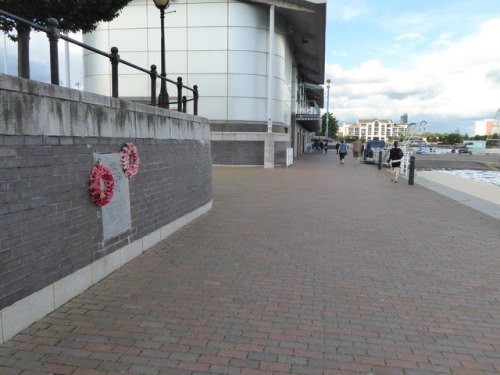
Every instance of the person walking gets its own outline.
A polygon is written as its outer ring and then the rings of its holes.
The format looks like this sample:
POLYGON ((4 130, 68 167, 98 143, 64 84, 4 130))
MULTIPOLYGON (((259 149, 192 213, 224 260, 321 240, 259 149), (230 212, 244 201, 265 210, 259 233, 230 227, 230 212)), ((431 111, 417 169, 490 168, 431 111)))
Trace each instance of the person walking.
POLYGON ((356 138, 353 143, 352 145, 353 157, 354 161, 354 165, 358 165, 360 161, 360 156, 362 148, 362 144, 358 137, 356 138))
POLYGON ((391 182, 397 183, 400 172, 400 166, 402 159, 404 155, 403 151, 398 147, 398 143, 396 140, 394 143, 394 147, 390 150, 389 155, 388 163, 390 163, 391 167, 391 182))
POLYGON ((339 155, 340 159, 340 164, 343 165, 344 163, 345 156, 346 156, 348 152, 348 148, 347 145, 344 140, 342 140, 338 150, 339 155))
POLYGON ((337 142, 335 146, 336 150, 336 153, 339 154, 339 150, 340 144, 337 142))
POLYGON ((328 152, 328 139, 326 139, 324 143, 324 147, 325 157, 328 152))

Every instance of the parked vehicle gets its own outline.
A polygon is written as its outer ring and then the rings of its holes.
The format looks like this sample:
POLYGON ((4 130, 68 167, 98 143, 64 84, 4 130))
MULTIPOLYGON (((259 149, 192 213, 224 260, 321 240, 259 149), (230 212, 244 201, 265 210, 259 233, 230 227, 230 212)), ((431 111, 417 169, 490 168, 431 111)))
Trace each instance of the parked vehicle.
POLYGON ((467 154, 472 155, 472 150, 467 147, 469 146, 465 145, 463 145, 458 148, 458 153, 461 154, 467 154))
POLYGON ((458 147, 458 153, 461 154, 467 154, 472 155, 472 151, 475 150, 477 151, 486 149, 486 141, 464 141, 464 143, 458 147))
POLYGON ((364 151, 364 159, 365 161, 369 161, 378 162, 379 153, 380 151, 384 152, 386 146, 385 141, 381 140, 370 140, 372 141, 368 141, 366 147, 364 151))

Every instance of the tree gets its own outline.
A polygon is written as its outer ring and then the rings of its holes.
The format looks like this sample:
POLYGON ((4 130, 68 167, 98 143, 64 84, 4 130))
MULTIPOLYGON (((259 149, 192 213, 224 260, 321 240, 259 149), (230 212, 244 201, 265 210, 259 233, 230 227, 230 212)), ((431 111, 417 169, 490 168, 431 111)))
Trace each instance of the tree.
MULTIPOLYGON (((120 10, 128 4, 132 0, 39 0, 35 2, 28 0, 1 0, 0 5, 1 9, 40 25, 47 26, 47 18, 55 18, 59 23, 59 29, 63 32, 89 32, 95 29, 98 22, 105 21, 110 21, 118 16, 120 10)), ((31 27, 20 22, 15 21, 6 17, 0 16, 0 29, 6 32, 12 40, 18 42, 18 76, 25 78, 30 78, 29 63, 29 44, 31 27)))
POLYGON ((462 142, 463 141, 463 137, 461 134, 455 133, 451 133, 453 134, 443 134, 443 143, 446 144, 457 144, 462 142))
MULTIPOLYGON (((338 130, 338 122, 334 116, 333 117, 332 113, 328 113, 329 117, 328 116, 329 121, 328 128, 328 138, 335 139, 335 136, 338 130)), ((322 135, 325 134, 326 126, 326 113, 322 115, 322 125, 320 134, 322 135)))

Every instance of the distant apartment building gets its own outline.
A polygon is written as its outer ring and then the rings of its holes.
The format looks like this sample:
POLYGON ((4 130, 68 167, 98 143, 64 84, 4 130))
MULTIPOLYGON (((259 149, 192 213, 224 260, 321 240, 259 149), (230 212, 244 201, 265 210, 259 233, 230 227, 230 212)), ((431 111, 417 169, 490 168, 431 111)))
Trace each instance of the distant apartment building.
POLYGON ((354 124, 344 124, 340 130, 340 133, 345 137, 358 137, 366 141, 373 140, 382 140, 387 141, 390 139, 394 139, 404 135, 407 125, 405 124, 396 124, 391 120, 361 119, 354 124))
MULTIPOLYGON (((326 26, 326 0, 247 0, 172 0, 165 13, 166 67, 167 78, 174 80, 181 76, 184 84, 190 86, 197 85, 200 93, 198 114, 209 119, 211 127, 211 151, 213 164, 253 165, 284 164, 287 149, 292 147, 296 155, 305 151, 310 133, 321 130, 321 114, 324 98, 325 34, 326 26)), ((160 14, 152 0, 133 0, 114 21, 99 24, 94 32, 84 35, 84 42, 108 52, 113 46, 118 47, 121 58, 147 69, 154 63, 160 72, 161 48, 160 14)), ((88 51, 84 56, 84 82, 86 90, 106 95, 111 94, 111 68, 108 60, 88 51)), ((151 88, 149 77, 126 66, 119 65, 120 98, 147 101, 151 88)), ((176 86, 168 85, 171 101, 176 99, 176 86)))
POLYGON ((493 119, 487 119, 483 120, 475 121, 475 135, 485 136, 492 136, 495 132, 495 120, 493 119))

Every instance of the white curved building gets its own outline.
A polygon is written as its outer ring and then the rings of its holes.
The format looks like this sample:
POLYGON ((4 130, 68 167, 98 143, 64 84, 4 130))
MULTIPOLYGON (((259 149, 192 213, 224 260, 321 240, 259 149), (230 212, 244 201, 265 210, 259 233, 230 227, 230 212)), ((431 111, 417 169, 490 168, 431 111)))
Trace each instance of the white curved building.
MULTIPOLYGON (((166 63, 167 78, 174 80, 180 75, 187 86, 198 85, 200 96, 198 114, 210 119, 212 140, 211 145, 213 164, 262 165, 269 167, 285 162, 285 148, 293 147, 296 154, 302 152, 309 132, 320 130, 319 108, 323 102, 324 63, 325 47, 326 1, 282 0, 237 1, 232 0, 172 0, 165 17, 166 63)), ((152 0, 134 0, 124 9, 119 17, 108 23, 101 23, 95 32, 84 35, 84 42, 107 52, 114 46, 118 47, 120 57, 146 69, 155 63, 160 73, 161 48, 160 15, 152 0)), ((93 53, 85 53, 85 90, 111 96, 110 62, 105 58, 93 53)), ((121 98, 136 100, 148 100, 151 88, 149 76, 120 64, 119 93, 121 98)), ((169 100, 176 100, 176 87, 168 84, 169 100)), ((192 113, 192 108, 188 107, 188 113, 192 113)))

